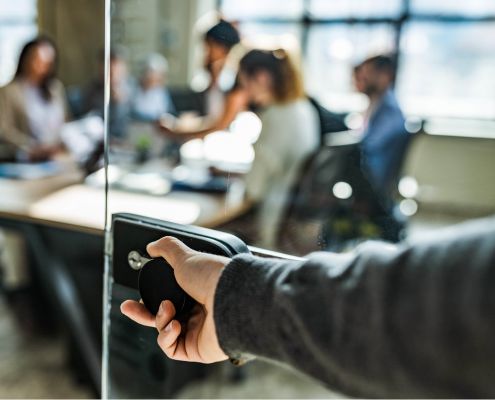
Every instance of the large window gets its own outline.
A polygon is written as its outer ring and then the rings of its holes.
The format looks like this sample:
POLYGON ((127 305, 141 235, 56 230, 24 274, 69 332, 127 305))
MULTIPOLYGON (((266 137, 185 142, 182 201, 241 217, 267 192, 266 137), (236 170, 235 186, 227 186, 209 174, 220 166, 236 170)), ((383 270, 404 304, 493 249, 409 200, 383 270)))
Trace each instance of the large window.
POLYGON ((352 66, 369 56, 381 53, 396 54, 399 67, 396 84, 398 97, 406 114, 427 119, 438 118, 455 118, 484 120, 489 121, 495 118, 495 1, 473 0, 463 2, 448 0, 306 0, 293 1, 279 0, 252 1, 232 0, 221 0, 220 5, 221 11, 227 18, 237 21, 245 38, 249 41, 256 30, 279 35, 285 32, 298 42, 303 55, 303 66, 308 92, 327 106, 338 111, 360 111, 366 107, 366 99, 354 91, 351 78, 352 66))
POLYGON ((17 0, 13 1, 3 0, 0 3, 0 86, 2 86, 11 79, 15 71, 19 52, 25 42, 33 38, 37 32, 36 18, 37 14, 37 0, 17 0))

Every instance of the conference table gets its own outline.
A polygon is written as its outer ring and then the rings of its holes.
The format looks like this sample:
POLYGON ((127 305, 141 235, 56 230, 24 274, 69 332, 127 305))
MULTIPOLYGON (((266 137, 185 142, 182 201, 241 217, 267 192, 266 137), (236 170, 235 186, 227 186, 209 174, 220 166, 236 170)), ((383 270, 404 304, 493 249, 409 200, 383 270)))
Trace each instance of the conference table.
POLYGON ((214 227, 230 220, 243 213, 246 207, 242 194, 241 185, 232 184, 226 193, 211 193, 173 190, 163 196, 156 196, 111 189, 106 197, 104 187, 97 187, 86 184, 82 173, 72 163, 67 163, 62 174, 33 180, 24 180, 0 178, 0 228, 24 236, 30 258, 30 270, 35 284, 40 286, 52 306, 52 312, 68 332, 75 353, 83 362, 95 389, 95 394, 100 394, 101 362, 102 302, 103 290, 105 221, 111 214, 119 212, 133 213, 178 223, 214 227))

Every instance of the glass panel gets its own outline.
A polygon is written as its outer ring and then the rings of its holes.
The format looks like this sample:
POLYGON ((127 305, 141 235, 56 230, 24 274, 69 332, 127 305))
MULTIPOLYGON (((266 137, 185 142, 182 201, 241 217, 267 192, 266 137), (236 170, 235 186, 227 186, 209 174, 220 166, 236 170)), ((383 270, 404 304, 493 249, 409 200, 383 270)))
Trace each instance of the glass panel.
POLYGON ((382 17, 396 17, 401 13, 403 1, 399 0, 334 0, 330 1, 324 0, 309 0, 309 10, 312 15, 317 18, 359 18, 382 17))
MULTIPOLYGON (((218 123, 235 81, 239 57, 243 55, 241 46, 234 47, 228 55, 223 50, 205 43, 203 34, 217 22, 208 23, 215 2, 146 1, 116 1, 112 2, 111 26, 112 58, 110 62, 110 103, 107 134, 108 170, 107 222, 115 212, 128 212, 178 223, 210 227, 232 232, 241 227, 241 238, 257 227, 249 213, 239 226, 237 219, 242 219, 247 202, 245 176, 252 167, 255 156, 254 146, 262 128, 260 118, 248 106, 244 100, 232 119, 223 125, 218 123), (210 85, 215 73, 212 69, 219 52, 223 69, 215 85, 210 85), (207 136, 202 135, 203 130, 210 132, 207 136)), ((125 299, 139 299, 139 292, 112 281, 112 264, 108 254, 107 258, 106 337, 103 370, 103 396, 112 398, 127 397, 157 398, 162 397, 237 397, 236 392, 248 397, 280 397, 274 384, 262 390, 255 383, 263 376, 281 377, 288 382, 284 393, 294 397, 328 396, 326 390, 305 379, 275 367, 259 363, 249 367, 250 374, 242 378, 229 363, 205 367, 168 361, 156 345, 156 334, 154 330, 138 327, 120 314, 119 305, 125 299), (230 385, 239 378, 239 384, 230 385)), ((291 23, 240 23, 240 33, 244 41, 256 47, 271 48, 283 47, 299 53, 301 26, 291 23)), ((100 170, 89 176, 86 181, 91 190, 102 190, 105 184, 104 171, 100 170)), ((273 13, 290 15, 295 12, 286 1, 271 5, 273 13)), ((250 9, 262 16, 270 16, 270 8, 250 9)), ((99 95, 100 115, 102 94, 100 89, 99 95)), ((243 2, 244 7, 252 7, 252 3, 243 2)))
POLYGON ((363 111, 367 105, 367 100, 363 95, 356 92, 353 86, 352 75, 352 67, 369 56, 390 53, 394 48, 394 29, 388 25, 343 25, 328 25, 312 27, 309 32, 307 54, 305 61, 305 75, 308 92, 319 99, 332 110, 339 111, 363 111))
POLYGON ((221 10, 226 18, 236 20, 236 19, 240 20, 254 18, 272 18, 276 19, 289 18, 301 18, 303 11, 303 0, 254 0, 250 1, 240 0, 223 0, 221 10))
MULTIPOLYGON (((478 215, 494 212, 495 192, 479 182, 492 182, 495 141, 484 141, 482 146, 473 138, 456 141, 454 129, 490 131, 492 124, 458 124, 450 117, 446 137, 436 121, 405 120, 399 108, 404 104, 407 116, 428 107, 435 112, 453 108, 458 100, 467 99, 456 115, 466 116, 472 101, 487 102, 476 110, 495 109, 485 93, 494 93, 491 76, 493 47, 484 39, 495 37, 489 24, 468 25, 411 23, 405 27, 397 88, 400 95, 399 106, 394 102, 389 60, 354 71, 354 66, 370 56, 395 52, 396 32, 394 23, 306 23, 301 20, 303 2, 221 2, 224 16, 238 19, 242 42, 230 48, 237 37, 228 25, 210 32, 218 21, 217 2, 210 0, 187 1, 165 0, 112 0, 112 13, 108 28, 111 32, 112 58, 106 60, 111 77, 107 83, 110 102, 107 121, 107 177, 97 162, 94 173, 86 179, 84 190, 88 203, 108 185, 106 220, 115 212, 127 212, 178 223, 213 228, 235 234, 250 245, 300 256, 319 250, 345 253, 367 239, 384 239, 395 242, 422 235, 433 228, 478 215), (384 187, 372 177, 366 151, 378 158, 383 171, 391 172, 384 187), (370 150, 362 139, 368 135, 379 137, 385 128, 402 142, 384 142, 370 150), (307 91, 329 110, 311 104, 298 84, 297 68, 301 67, 307 91), (265 51, 280 47, 295 57, 296 70, 291 72, 286 52, 265 51), (359 112, 365 123, 349 133, 346 126, 357 127, 350 118, 359 112), (322 131, 327 117, 340 128, 327 135, 322 131), (438 106, 435 101, 448 98, 453 101, 438 106), (433 134, 407 136, 422 130, 433 134), (380 123, 379 112, 390 113, 380 123), (252 48, 263 51, 244 56, 252 48), (475 68, 477 78, 471 76, 470 68, 475 68)), ((207 367, 171 362, 157 348, 155 330, 139 327, 122 316, 118 307, 123 300, 140 298, 137 289, 113 282, 111 246, 108 246, 105 348, 103 369, 104 397, 265 397, 329 397, 329 391, 292 373, 266 363, 251 364, 239 372, 226 363, 207 367)), ((358 3, 333 2, 335 9, 315 0, 310 7, 316 17, 394 17, 400 14, 400 2, 358 3)), ((103 115, 103 75, 96 83, 95 114, 103 115)), ((129 235, 131 246, 136 235, 129 235)))
POLYGON ((447 0, 438 0, 434 1, 424 0, 411 0, 411 11, 414 13, 457 15, 468 17, 472 16, 481 17, 495 14, 495 4, 493 1, 479 0, 474 0, 462 2, 447 0))
POLYGON ((433 116, 477 118, 495 118, 495 76, 493 72, 495 65, 495 44, 492 39, 495 34, 495 23, 460 24, 411 23, 405 27, 401 43, 401 51, 400 71, 397 84, 398 94, 405 109, 408 113, 421 116, 433 116))

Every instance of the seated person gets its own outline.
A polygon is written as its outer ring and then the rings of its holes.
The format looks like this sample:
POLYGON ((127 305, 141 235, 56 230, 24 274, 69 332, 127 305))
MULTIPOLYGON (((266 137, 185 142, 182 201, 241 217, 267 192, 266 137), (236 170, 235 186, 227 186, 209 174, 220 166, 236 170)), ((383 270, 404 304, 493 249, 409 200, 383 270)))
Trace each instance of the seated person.
POLYGON ((168 71, 168 63, 165 57, 158 53, 154 53, 149 55, 143 63, 141 70, 140 78, 131 102, 131 117, 139 121, 152 122, 158 121, 163 114, 175 114, 175 108, 168 90, 165 85, 168 71))
POLYGON ((57 52, 55 44, 48 37, 38 37, 25 45, 21 52, 16 72, 12 81, 0 90, 0 152, 3 159, 16 159, 22 161, 42 161, 50 159, 62 149, 60 138, 60 131, 66 119, 66 102, 65 93, 62 83, 56 79, 57 52))
POLYGON ((390 197, 400 169, 409 138, 409 135, 405 128, 405 119, 394 94, 392 86, 395 74, 395 63, 389 56, 375 56, 364 61, 355 68, 354 73, 356 90, 365 94, 369 99, 369 106, 366 112, 362 143, 363 169, 377 193, 386 199, 390 197))
MULTIPOLYGON (((291 187, 294 185, 303 162, 319 146, 320 134, 319 120, 317 112, 305 95, 301 76, 284 50, 267 51, 252 50, 241 59, 239 70, 240 84, 246 92, 249 101, 259 107, 259 116, 262 122, 262 129, 259 139, 254 145, 255 157, 251 170, 246 177, 246 189, 248 201, 255 207, 256 213, 258 245, 274 248, 275 238, 291 187)), ((254 222, 250 219, 247 223, 252 226, 254 222)))
MULTIPOLYGON (((133 90, 133 86, 128 75, 127 64, 123 51, 115 49, 111 49, 110 54, 110 96, 109 119, 109 132, 112 139, 124 139, 127 134, 127 127, 130 115, 130 104, 133 90)), ((83 103, 82 110, 84 114, 91 113, 97 114, 103 118, 104 114, 105 62, 105 53, 101 50, 99 58, 99 69, 97 78, 88 86, 83 95, 83 103)))
POLYGON ((205 110, 208 120, 205 126, 198 130, 194 131, 186 131, 176 130, 172 127, 162 124, 160 128, 163 133, 178 139, 187 140, 194 138, 203 138, 208 134, 215 131, 227 129, 238 113, 247 107, 247 96, 240 86, 226 78, 227 73, 225 67, 227 59, 233 47, 237 45, 240 41, 239 33, 235 27, 227 21, 222 20, 208 30, 204 36, 205 57, 204 62, 204 68, 208 72, 210 80, 208 87, 205 92, 205 110))

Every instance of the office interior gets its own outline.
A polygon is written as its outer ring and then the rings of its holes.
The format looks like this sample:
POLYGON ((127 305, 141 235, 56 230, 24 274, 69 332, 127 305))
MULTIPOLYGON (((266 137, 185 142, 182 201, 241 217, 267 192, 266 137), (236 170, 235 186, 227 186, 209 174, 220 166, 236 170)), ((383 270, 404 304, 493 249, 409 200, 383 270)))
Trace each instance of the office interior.
MULTIPOLYGON (((112 214, 125 213, 231 232, 264 255, 301 257, 313 251, 350 252, 367 240, 384 240, 394 243, 408 243, 465 220, 491 215, 495 212, 495 5, 487 1, 416 0, 106 0, 1 0, 0 5, 0 87, 12 81, 23 45, 40 35, 51 38, 58 52, 57 78, 63 85, 68 114, 58 133, 61 149, 39 161, 19 156, 19 148, 0 162, 0 398, 178 397, 187 398, 316 398, 341 396, 309 378, 280 366, 258 361, 238 369, 227 363, 207 367, 170 362, 159 350, 152 333, 132 325, 119 314, 118 301, 135 294, 112 282, 112 214), (311 111, 318 122, 318 142, 299 158, 289 183, 268 202, 269 192, 285 179, 284 168, 271 178, 267 190, 253 201, 249 199, 249 180, 250 172, 264 148, 256 144, 267 131, 265 107, 248 98, 225 123, 220 121, 229 94, 239 85, 239 62, 253 48, 277 58, 290 58, 303 81, 305 94, 315 100, 321 111, 311 111), (358 88, 362 61, 381 55, 393 65, 387 91, 395 98, 404 118, 402 133, 407 138, 400 150, 388 146, 388 153, 400 152, 384 192, 365 170, 363 137, 381 103, 358 88), (204 61, 208 58, 205 33, 223 19, 239 32, 240 41, 227 50, 220 80, 220 103, 208 104, 212 79, 204 61), (138 114, 137 98, 147 73, 159 74, 159 87, 168 97, 145 101, 140 106, 151 107, 153 116, 138 114), (321 115, 330 119, 330 131, 320 133, 321 115), (97 106, 85 107, 90 91, 97 106)), ((279 137, 280 149, 299 147, 298 142, 283 144, 283 124, 270 133, 279 137)), ((10 118, 5 108, 0 108, 0 119, 10 118)), ((275 160, 278 147, 270 149, 275 160)))

